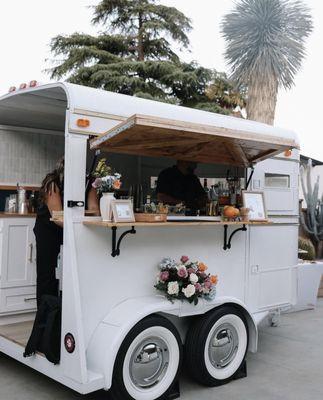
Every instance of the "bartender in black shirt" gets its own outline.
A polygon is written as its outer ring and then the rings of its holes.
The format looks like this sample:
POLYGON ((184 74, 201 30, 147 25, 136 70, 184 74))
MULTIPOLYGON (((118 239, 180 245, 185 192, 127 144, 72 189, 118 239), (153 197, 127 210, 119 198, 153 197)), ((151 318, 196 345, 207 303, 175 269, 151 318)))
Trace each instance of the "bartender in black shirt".
POLYGON ((200 209, 204 208, 206 203, 207 197, 198 177, 194 173, 197 166, 196 162, 178 160, 175 166, 163 170, 159 175, 157 182, 157 200, 165 204, 174 205, 180 203, 184 203, 187 208, 192 210, 193 213, 200 209))

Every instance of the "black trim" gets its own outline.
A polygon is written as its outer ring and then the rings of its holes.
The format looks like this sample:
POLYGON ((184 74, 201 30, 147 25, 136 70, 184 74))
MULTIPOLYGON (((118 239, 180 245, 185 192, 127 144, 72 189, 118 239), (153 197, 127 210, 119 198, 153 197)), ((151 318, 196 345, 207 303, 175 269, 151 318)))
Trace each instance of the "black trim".
POLYGON ((119 238, 118 241, 116 236, 117 234, 117 228, 118 227, 114 226, 110 229, 112 229, 112 251, 111 256, 114 257, 119 256, 120 254, 120 246, 123 239, 127 234, 136 234, 136 229, 135 231, 134 226, 132 226, 131 230, 128 230, 122 233, 119 238))
POLYGON ((76 207, 84 207, 84 201, 80 201, 68 200, 67 203, 67 207, 71 208, 76 207))
POLYGON ((245 224, 244 223, 242 227, 237 229, 233 231, 229 237, 229 239, 227 238, 228 234, 228 225, 224 225, 224 243, 223 250, 231 249, 231 241, 234 235, 239 231, 247 231, 247 228, 245 224))

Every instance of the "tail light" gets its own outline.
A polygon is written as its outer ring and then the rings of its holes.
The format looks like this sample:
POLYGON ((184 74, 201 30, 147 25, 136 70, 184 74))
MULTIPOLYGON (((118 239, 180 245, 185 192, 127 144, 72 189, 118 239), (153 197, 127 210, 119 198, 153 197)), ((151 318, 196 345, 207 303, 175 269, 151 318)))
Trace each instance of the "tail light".
POLYGON ((87 119, 77 119, 76 123, 78 127, 86 128, 89 127, 90 123, 91 122, 87 119))
POLYGON ((68 333, 65 335, 64 342, 65 348, 68 353, 73 353, 75 349, 75 340, 74 336, 70 333, 68 333))

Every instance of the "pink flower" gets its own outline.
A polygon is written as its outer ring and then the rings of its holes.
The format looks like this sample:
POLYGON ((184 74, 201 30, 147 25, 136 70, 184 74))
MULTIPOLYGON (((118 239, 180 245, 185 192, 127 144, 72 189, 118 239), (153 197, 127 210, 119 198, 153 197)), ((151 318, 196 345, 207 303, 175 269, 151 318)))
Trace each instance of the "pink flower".
POLYGON ((187 270, 188 274, 196 273, 195 269, 193 268, 188 268, 187 270))
POLYGON ((100 187, 102 183, 102 182, 101 178, 96 178, 94 182, 92 183, 92 187, 96 189, 100 187))
POLYGON ((207 276, 207 274, 203 272, 199 273, 199 276, 203 279, 205 279, 207 276))
POLYGON ((208 280, 207 279, 204 283, 204 287, 207 289, 210 289, 212 287, 212 283, 208 280))
POLYGON ((202 287, 200 283, 196 283, 195 286, 196 292, 201 292, 202 291, 202 287))
POLYGON ((165 282, 166 281, 168 280, 169 276, 169 272, 167 271, 162 271, 160 274, 160 280, 165 282))
POLYGON ((185 278, 189 275, 188 274, 187 270, 185 266, 182 266, 178 268, 177 275, 181 278, 185 278))
POLYGON ((183 255, 180 260, 183 264, 187 262, 189 259, 189 257, 184 255, 183 255))

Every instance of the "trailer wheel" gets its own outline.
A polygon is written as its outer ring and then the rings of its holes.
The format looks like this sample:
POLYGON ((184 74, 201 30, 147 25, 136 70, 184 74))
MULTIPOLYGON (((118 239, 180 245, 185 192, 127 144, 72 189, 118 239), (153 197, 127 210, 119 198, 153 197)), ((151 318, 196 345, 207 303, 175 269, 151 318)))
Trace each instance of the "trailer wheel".
POLYGON ((162 399, 166 397, 178 375, 182 357, 182 346, 180 337, 176 329, 170 321, 163 317, 157 316, 150 316, 139 322, 129 333, 124 340, 117 355, 114 368, 112 386, 110 390, 113 399, 118 400, 151 400, 162 399))
POLYGON ((248 330, 246 322, 243 316, 234 307, 226 306, 215 310, 203 316, 194 323, 189 330, 187 335, 185 347, 186 366, 191 377, 201 384, 208 386, 218 386, 228 382, 232 379, 243 363, 246 355, 248 344, 248 330))

